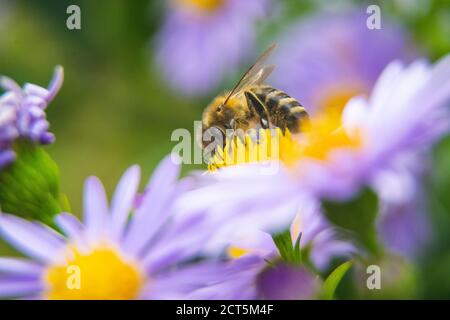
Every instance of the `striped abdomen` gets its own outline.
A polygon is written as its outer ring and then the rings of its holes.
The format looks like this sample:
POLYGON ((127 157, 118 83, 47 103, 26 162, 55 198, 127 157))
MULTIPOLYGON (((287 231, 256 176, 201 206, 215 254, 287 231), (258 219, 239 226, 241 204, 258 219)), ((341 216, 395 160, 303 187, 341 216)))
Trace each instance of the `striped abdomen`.
POLYGON ((274 125, 282 129, 288 128, 293 133, 300 131, 300 125, 303 121, 307 121, 309 118, 305 108, 295 99, 284 92, 267 85, 260 85, 250 89, 266 107, 269 113, 271 122, 274 125))

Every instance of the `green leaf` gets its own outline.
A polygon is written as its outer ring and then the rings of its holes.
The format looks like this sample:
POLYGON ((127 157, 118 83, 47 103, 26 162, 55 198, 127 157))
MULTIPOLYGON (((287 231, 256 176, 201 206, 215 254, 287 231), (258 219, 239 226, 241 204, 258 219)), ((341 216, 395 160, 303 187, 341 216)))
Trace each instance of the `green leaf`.
POLYGON ((275 244, 279 251, 281 258, 286 262, 292 264, 302 264, 302 253, 300 249, 300 245, 301 233, 296 240, 295 245, 293 244, 291 234, 289 229, 276 235, 272 237, 275 244))
POLYGON ((14 148, 18 158, 9 166, 0 171, 0 207, 3 212, 17 215, 28 219, 39 220, 49 225, 53 226, 53 217, 64 209, 68 209, 68 200, 60 193, 59 186, 59 171, 57 165, 49 155, 45 152, 43 148, 34 145, 26 141, 20 141, 15 144, 14 148))
POLYGON ((334 295, 337 288, 344 276, 353 264, 353 260, 352 262, 351 260, 344 263, 339 266, 334 270, 331 273, 324 282, 323 287, 322 299, 329 300, 330 300, 334 299, 334 295))
POLYGON ((302 252, 300 246, 300 242, 302 235, 302 233, 299 233, 299 234, 294 245, 294 249, 293 247, 294 253, 293 251, 294 256, 294 260, 299 262, 300 264, 302 261, 302 252))
POLYGON ((361 246, 365 248, 371 253, 375 255, 380 254, 380 248, 376 233, 376 218, 378 211, 378 199, 376 194, 371 190, 366 187, 359 195, 347 202, 341 202, 323 201, 322 206, 327 217, 334 225, 347 231, 361 246))

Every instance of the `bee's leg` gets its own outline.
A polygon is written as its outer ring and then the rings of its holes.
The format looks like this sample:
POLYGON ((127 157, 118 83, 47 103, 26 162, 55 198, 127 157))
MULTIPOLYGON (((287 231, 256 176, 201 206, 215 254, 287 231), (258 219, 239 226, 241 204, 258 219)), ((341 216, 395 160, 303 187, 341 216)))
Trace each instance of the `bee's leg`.
POLYGON ((261 125, 263 129, 265 129, 269 128, 270 124, 269 119, 268 112, 266 108, 259 98, 253 93, 249 91, 245 91, 244 93, 246 98, 247 103, 249 107, 253 112, 259 116, 260 122, 261 125))
POLYGON ((231 140, 233 140, 237 138, 243 143, 245 142, 245 136, 246 132, 243 131, 242 128, 239 128, 243 125, 242 124, 240 121, 233 119, 230 122, 230 126, 232 127, 233 131, 233 133, 231 137, 230 136, 231 140))

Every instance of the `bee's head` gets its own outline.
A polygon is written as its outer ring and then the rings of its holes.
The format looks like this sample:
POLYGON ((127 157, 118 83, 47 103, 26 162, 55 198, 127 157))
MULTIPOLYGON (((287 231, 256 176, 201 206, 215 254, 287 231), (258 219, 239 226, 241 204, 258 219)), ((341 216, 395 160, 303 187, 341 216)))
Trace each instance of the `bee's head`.
POLYGON ((203 125, 207 127, 217 126, 223 129, 233 129, 233 120, 241 118, 245 116, 245 109, 241 99, 233 97, 226 101, 226 95, 222 95, 215 98, 208 106, 205 110, 203 117, 203 125))
POLYGON ((221 132, 224 139, 226 136, 227 130, 231 130, 235 128, 236 119, 240 119, 244 117, 245 113, 245 108, 242 104, 240 99, 236 98, 231 98, 226 101, 226 94, 217 97, 208 105, 203 114, 202 123, 202 129, 203 133, 208 130, 214 128, 220 132, 221 132))

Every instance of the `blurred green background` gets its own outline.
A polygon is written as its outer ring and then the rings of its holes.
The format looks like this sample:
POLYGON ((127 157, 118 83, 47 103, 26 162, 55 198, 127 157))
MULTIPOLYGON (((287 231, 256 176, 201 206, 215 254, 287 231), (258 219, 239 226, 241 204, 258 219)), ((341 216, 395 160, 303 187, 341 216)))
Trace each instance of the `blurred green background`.
MULTIPOLYGON (((60 166, 62 191, 68 195, 74 213, 81 214, 83 181, 90 175, 99 176, 110 195, 123 170, 134 163, 141 165, 144 185, 155 166, 174 146, 169 137, 175 128, 186 128, 193 132, 193 121, 200 119, 203 108, 216 93, 198 98, 184 97, 171 90, 163 80, 152 59, 153 45, 152 39, 161 24, 164 13, 164 0, 87 0, 83 1, 49 0, 20 1, 0 0, 0 73, 12 77, 20 84, 26 81, 46 86, 51 77, 54 66, 61 63, 65 70, 65 82, 60 92, 47 110, 52 132, 57 136, 57 142, 46 149, 60 166), (82 29, 70 31, 66 27, 66 8, 71 4, 78 4, 82 11, 82 29)), ((425 297, 450 297, 450 203, 448 195, 450 188, 450 137, 435 148, 435 173, 430 180, 431 195, 430 202, 436 227, 437 240, 422 264, 425 297)), ((422 51, 431 59, 435 59, 450 51, 450 1, 418 1, 415 10, 405 10, 400 1, 387 1, 381 4, 395 19, 405 25, 422 51)), ((260 37, 262 44, 272 38, 293 20, 323 8, 325 1, 308 1, 282 0, 285 14, 283 20, 260 25, 260 37)), ((347 4, 355 4, 361 1, 346 1, 347 4)))

